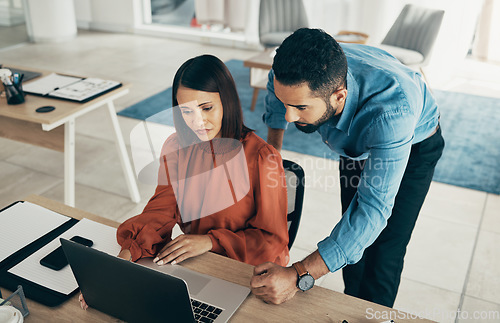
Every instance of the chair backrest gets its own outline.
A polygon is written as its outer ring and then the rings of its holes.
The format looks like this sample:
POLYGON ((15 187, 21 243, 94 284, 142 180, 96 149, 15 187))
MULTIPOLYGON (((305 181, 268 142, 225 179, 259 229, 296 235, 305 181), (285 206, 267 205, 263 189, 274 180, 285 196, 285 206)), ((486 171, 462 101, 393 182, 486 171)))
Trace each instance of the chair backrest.
POLYGON ((424 56, 424 61, 427 59, 436 39, 443 19, 444 11, 416 6, 407 3, 382 42, 382 44, 395 46, 416 51, 420 53, 424 56))
POLYGON ((308 21, 305 9, 302 0, 260 0, 259 23, 259 35, 262 46, 268 47, 279 46, 285 38, 296 30, 303 27, 308 27, 308 21))
POLYGON ((289 240, 288 247, 291 248, 295 239, 298 229, 302 212, 304 193, 304 187, 305 174, 301 166, 289 160, 283 160, 283 166, 285 171, 287 188, 288 202, 288 212, 287 216, 289 240))

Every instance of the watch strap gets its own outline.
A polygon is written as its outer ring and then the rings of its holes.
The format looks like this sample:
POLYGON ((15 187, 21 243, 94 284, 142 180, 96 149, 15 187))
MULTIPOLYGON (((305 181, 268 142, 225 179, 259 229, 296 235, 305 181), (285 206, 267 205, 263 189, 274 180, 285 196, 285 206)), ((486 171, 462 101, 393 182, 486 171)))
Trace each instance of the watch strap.
POLYGON ((308 274, 308 272, 304 266, 301 262, 297 262, 292 265, 296 271, 299 277, 301 277, 307 274, 308 274))

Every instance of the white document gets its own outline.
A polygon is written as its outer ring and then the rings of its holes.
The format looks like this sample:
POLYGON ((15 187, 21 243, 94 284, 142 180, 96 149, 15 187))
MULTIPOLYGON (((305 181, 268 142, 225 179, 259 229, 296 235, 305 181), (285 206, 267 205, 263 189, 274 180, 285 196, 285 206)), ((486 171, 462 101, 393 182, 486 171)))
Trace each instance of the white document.
POLYGON ((71 219, 68 217, 29 202, 20 202, 1 212, 0 213, 0 262, 9 256, 54 229, 71 219))
POLYGON ((120 84, 119 82, 94 78, 88 78, 59 89, 51 93, 50 92, 50 96, 79 101, 82 101, 89 98, 100 94, 120 84))
POLYGON ((36 94, 45 95, 56 90, 67 86, 74 83, 82 80, 82 78, 62 75, 53 73, 46 76, 25 84, 23 84, 23 91, 28 93, 32 93, 36 94))
POLYGON ((60 238, 70 239, 76 235, 92 240, 93 244, 92 248, 117 256, 121 248, 116 239, 116 228, 115 228, 86 219, 82 220, 48 244, 9 270, 8 272, 31 281, 48 288, 67 295, 79 287, 69 265, 58 271, 56 271, 41 265, 40 260, 61 245, 59 239, 60 238))

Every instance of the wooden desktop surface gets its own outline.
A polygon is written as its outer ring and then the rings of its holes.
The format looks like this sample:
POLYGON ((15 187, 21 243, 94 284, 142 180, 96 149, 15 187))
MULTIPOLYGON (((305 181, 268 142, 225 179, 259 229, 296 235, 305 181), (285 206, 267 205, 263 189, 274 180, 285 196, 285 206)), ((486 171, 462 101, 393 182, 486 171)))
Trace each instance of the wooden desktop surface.
MULTIPOLYGON (((59 151, 64 151, 64 126, 62 125, 66 119, 80 114, 84 114, 86 109, 90 109, 98 103, 115 96, 127 94, 130 84, 122 84, 122 86, 85 103, 80 103, 26 94, 24 103, 15 105, 8 105, 5 97, 0 97, 0 137, 11 139, 59 151), (55 110, 45 113, 39 113, 34 110, 43 106, 54 106, 55 110), (43 125, 53 128, 51 131, 44 131, 42 128, 43 125), (57 125, 54 127, 49 126, 53 124, 57 125)), ((30 71, 42 73, 42 76, 36 78, 22 83, 27 84, 53 72, 44 70, 23 67, 10 64, 4 64, 5 66, 30 71)))
MULTIPOLYGON (((230 320, 234 322, 340 322, 346 319, 349 323, 374 322, 381 322, 386 320, 382 318, 369 320, 366 313, 393 313, 397 323, 408 322, 432 322, 424 319, 411 319, 409 315, 403 318, 401 312, 320 287, 316 286, 309 291, 304 293, 299 292, 292 300, 280 305, 265 304, 251 293, 230 320)), ((85 311, 80 308, 78 294, 58 307, 50 308, 28 299, 28 307, 31 314, 24 320, 28 322, 117 322, 117 319, 91 308, 85 311)), ((184 261, 182 265, 193 270, 239 284, 244 286, 248 286, 254 267, 213 253, 206 254, 184 261)), ((116 228, 119 223, 36 195, 30 195, 25 200, 45 207, 59 213, 78 219, 87 218, 116 228)), ((2 292, 5 297, 11 293, 2 288, 2 292)))
MULTIPOLYGON (((50 98, 27 94, 24 103, 16 105, 8 105, 5 97, 0 97, 0 116, 10 117, 18 120, 22 120, 40 124, 51 124, 70 116, 97 102, 113 96, 117 93, 129 88, 131 84, 122 84, 122 86, 85 103, 80 103, 57 99, 50 98), (47 113, 39 113, 34 110, 43 106, 53 106, 57 109, 47 113)), ((54 71, 50 71, 31 68, 4 63, 5 66, 25 70, 42 73, 42 76, 33 79, 22 83, 24 85, 37 80, 41 77, 54 73, 54 71)), ((74 77, 79 75, 70 75, 74 77)))

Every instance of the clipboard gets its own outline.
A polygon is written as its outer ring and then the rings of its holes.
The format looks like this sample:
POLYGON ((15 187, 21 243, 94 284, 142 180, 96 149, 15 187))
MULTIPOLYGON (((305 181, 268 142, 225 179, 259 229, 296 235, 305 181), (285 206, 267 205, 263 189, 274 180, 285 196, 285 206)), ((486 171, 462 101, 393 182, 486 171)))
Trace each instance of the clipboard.
MULTIPOLYGON (((59 305, 74 295, 78 289, 67 295, 50 289, 28 280, 8 272, 9 269, 15 266, 66 231, 79 222, 79 220, 68 217, 67 221, 13 253, 2 261, 0 263, 0 285, 11 290, 16 290, 18 285, 22 285, 26 297, 36 301, 47 306, 52 307, 59 305)), ((18 201, 0 210, 1 213, 19 203, 24 203, 24 201, 18 201)))
POLYGON ((62 74, 52 73, 50 74, 28 83, 23 84, 23 91, 28 94, 64 100, 80 103, 84 103, 89 101, 113 90, 122 86, 120 82, 109 80, 105 80, 98 78, 86 78, 64 75, 62 74))

